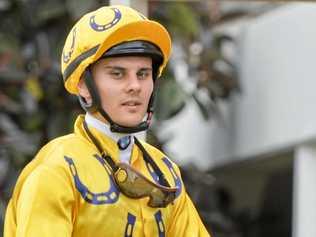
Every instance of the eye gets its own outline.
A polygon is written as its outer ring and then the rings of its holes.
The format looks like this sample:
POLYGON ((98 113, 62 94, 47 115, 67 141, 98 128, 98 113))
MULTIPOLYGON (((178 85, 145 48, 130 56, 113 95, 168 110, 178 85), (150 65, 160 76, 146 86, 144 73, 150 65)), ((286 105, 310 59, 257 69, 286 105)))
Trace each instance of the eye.
POLYGON ((116 79, 120 79, 124 77, 124 72, 121 70, 112 70, 108 73, 110 74, 112 78, 116 79))
POLYGON ((151 72, 152 74, 151 70, 141 70, 137 72, 137 77, 140 79, 146 79, 151 77, 151 72))

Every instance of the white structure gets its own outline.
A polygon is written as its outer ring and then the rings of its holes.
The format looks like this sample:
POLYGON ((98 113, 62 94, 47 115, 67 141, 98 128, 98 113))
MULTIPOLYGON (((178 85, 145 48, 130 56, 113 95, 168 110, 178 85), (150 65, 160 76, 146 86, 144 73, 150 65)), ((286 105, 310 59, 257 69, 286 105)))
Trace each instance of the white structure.
POLYGON ((238 38, 238 57, 240 81, 242 89, 242 94, 234 96, 233 102, 221 105, 224 119, 204 122, 195 107, 186 108, 185 114, 171 121, 169 131, 177 131, 177 136, 168 147, 184 164, 191 162, 204 169, 224 164, 228 164, 232 161, 237 161, 274 154, 279 154, 285 150, 294 151, 294 168, 293 233, 293 237, 316 237, 316 227, 314 223, 316 210, 316 94, 316 30, 315 26, 316 18, 316 3, 296 3, 286 5, 271 11, 245 24, 240 28, 238 38))
POLYGON ((148 1, 146 0, 110 0, 110 5, 125 5, 130 6, 136 9, 142 13, 143 15, 147 16, 148 14, 148 1))
POLYGON ((187 157, 192 157, 197 153, 203 154, 198 163, 207 157, 208 167, 234 159, 241 159, 289 148, 316 138, 316 112, 314 102, 316 98, 315 88, 316 82, 314 78, 316 46, 316 31, 313 26, 316 21, 316 4, 291 4, 276 9, 243 25, 237 38, 239 45, 239 55, 238 59, 242 91, 240 95, 235 95, 232 103, 222 105, 224 121, 214 120, 205 123, 194 106, 187 108, 185 112, 171 122, 172 126, 178 131, 181 126, 180 134, 169 146, 171 151, 182 151, 177 154, 187 163, 187 157))
POLYGON ((315 108, 316 94, 315 68, 316 64, 315 56, 316 52, 316 31, 314 25, 316 21, 316 4, 296 4, 280 8, 265 15, 252 22, 246 30, 242 38, 241 55, 241 68, 240 73, 244 92, 242 97, 236 99, 234 103, 235 114, 234 127, 234 147, 233 151, 234 157, 243 158, 289 149, 294 150, 294 170, 293 237, 309 237, 316 236, 316 227, 314 223, 316 210, 315 204, 316 200, 316 155, 314 143, 316 142, 316 112, 315 108))

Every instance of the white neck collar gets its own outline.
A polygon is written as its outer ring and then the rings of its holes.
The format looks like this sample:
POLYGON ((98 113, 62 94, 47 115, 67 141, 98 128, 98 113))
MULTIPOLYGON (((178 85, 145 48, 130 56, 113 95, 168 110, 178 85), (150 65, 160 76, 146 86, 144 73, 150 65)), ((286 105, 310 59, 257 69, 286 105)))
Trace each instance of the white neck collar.
POLYGON ((110 126, 107 124, 97 119, 90 114, 88 113, 86 113, 85 118, 86 123, 90 126, 93 127, 105 135, 109 137, 117 143, 120 138, 130 135, 131 137, 131 141, 127 148, 125 150, 121 151, 120 152, 120 158, 122 162, 124 162, 129 163, 133 145, 134 143, 134 137, 135 133, 128 134, 122 133, 115 133, 110 130, 110 126))
POLYGON ((136 134, 133 133, 129 134, 121 133, 116 133, 111 131, 109 125, 99 120, 93 116, 89 113, 86 113, 85 118, 86 123, 111 138, 116 142, 121 138, 129 135, 132 137, 136 134))

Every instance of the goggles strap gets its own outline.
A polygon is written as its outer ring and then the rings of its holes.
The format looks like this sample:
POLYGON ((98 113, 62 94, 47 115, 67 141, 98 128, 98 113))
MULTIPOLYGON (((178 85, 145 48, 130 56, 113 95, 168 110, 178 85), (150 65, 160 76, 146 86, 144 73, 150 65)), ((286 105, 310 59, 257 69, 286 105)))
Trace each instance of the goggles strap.
MULTIPOLYGON (((143 157, 146 162, 150 163, 150 164, 154 170, 154 172, 158 175, 160 184, 167 187, 171 187, 164 175, 149 154, 141 144, 138 139, 134 136, 135 143, 139 148, 143 154, 143 157)), ((110 156, 106 155, 103 150, 100 143, 99 142, 93 135, 89 129, 87 124, 84 120, 83 125, 85 130, 88 136, 97 148, 101 155, 103 159, 107 160, 106 161, 110 166, 114 173, 118 170, 118 167, 110 156)))
POLYGON ((135 143, 139 148, 143 154, 143 156, 144 160, 148 162, 152 167, 153 168, 155 173, 158 175, 159 179, 160 180, 158 180, 160 184, 167 187, 171 187, 170 185, 166 179, 164 175, 161 171, 157 165, 145 149, 141 144, 137 138, 135 137, 134 136, 135 143))
POLYGON ((85 120, 83 123, 83 125, 85 130, 89 138, 90 138, 93 143, 97 148, 101 155, 103 159, 105 159, 108 164, 114 172, 116 172, 118 168, 115 163, 110 156, 106 155, 103 150, 100 143, 99 142, 93 135, 89 129, 87 124, 85 120))

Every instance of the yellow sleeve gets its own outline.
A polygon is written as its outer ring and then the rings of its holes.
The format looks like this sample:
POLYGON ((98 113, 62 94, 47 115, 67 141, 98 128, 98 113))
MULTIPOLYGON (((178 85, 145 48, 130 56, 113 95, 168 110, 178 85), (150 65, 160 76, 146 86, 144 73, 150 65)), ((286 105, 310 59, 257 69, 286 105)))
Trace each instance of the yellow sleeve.
POLYGON ((16 237, 34 237, 36 236, 51 237, 61 236, 66 237, 71 236, 73 223, 74 198, 74 194, 71 183, 67 178, 62 169, 54 168, 43 165, 38 166, 24 182, 19 195, 18 200, 16 200, 16 237))
MULTIPOLYGON (((172 215, 172 220, 168 226, 167 232, 167 236, 196 237, 211 237, 204 225, 194 205, 186 191, 185 187, 183 183, 182 178, 181 180, 182 188, 180 195, 176 200, 172 215)), ((181 173, 179 168, 175 164, 176 172, 181 179, 181 177, 181 173)))
POLYGON ((195 237, 210 237, 210 236, 200 218, 198 213, 191 200, 187 193, 183 191, 184 192, 179 198, 181 199, 177 203, 173 220, 168 231, 168 236, 195 237))

